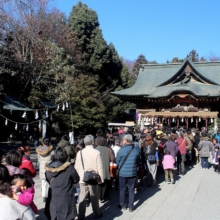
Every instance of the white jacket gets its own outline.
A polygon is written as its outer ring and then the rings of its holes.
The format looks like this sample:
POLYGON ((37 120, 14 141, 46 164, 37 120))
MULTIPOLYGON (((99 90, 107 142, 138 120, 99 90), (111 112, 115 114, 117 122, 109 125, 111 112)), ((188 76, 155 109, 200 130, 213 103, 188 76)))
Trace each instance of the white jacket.
POLYGON ((4 196, 2 197, 0 197, 0 220, 18 220, 16 219, 23 220, 35 220, 35 215, 31 208, 20 204, 16 201, 8 197, 4 196))
POLYGON ((77 154, 75 164, 75 168, 80 178, 79 184, 80 183, 84 183, 83 181, 84 171, 95 171, 100 177, 100 183, 103 183, 104 181, 104 174, 102 160, 100 153, 98 150, 94 149, 92 145, 87 145, 82 151, 82 156, 85 170, 83 170, 80 152, 80 150, 77 154))

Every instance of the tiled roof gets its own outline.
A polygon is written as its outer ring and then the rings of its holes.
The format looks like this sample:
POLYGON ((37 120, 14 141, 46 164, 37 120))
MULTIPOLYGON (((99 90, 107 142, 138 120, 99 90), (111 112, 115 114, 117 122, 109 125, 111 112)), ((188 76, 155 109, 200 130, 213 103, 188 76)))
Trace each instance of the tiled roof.
POLYGON ((213 96, 215 97, 220 95, 220 62, 206 62, 192 63, 187 57, 183 63, 161 64, 163 65, 147 64, 140 69, 138 77, 134 85, 130 88, 115 92, 112 92, 113 95, 119 96, 147 96, 153 98, 161 97, 165 97, 176 91, 189 91, 198 96, 213 96), (177 76, 177 74, 188 64, 190 64, 192 68, 196 71, 198 75, 205 79, 209 83, 190 82, 185 85, 181 85, 180 83, 176 83, 171 85, 160 86, 172 78, 177 76))

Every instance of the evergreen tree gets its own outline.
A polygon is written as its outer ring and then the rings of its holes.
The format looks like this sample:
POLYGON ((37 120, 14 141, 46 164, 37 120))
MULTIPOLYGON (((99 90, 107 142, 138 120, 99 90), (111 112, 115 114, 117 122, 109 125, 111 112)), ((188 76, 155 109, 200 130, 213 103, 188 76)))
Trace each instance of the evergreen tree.
POLYGON ((105 107, 100 99, 100 95, 97 89, 97 82, 90 76, 85 75, 81 74, 78 78, 76 78, 74 83, 76 86, 72 91, 70 95, 71 114, 67 111, 66 113, 62 114, 56 114, 56 119, 60 122, 60 126, 65 130, 69 127, 73 125, 74 128, 78 129, 84 133, 90 132, 94 132, 96 129, 104 126, 106 122, 105 107))
POLYGON ((136 79, 139 73, 139 70, 142 64, 147 64, 148 62, 143 54, 139 55, 139 56, 136 61, 133 68, 132 72, 135 77, 136 79))
MULTIPOLYGON (((135 105, 131 103, 122 101, 122 100, 117 97, 113 96, 111 96, 111 97, 106 104, 106 109, 108 109, 106 117, 108 122, 123 120, 125 110, 129 109, 130 108, 135 108, 135 105)), ((123 63, 121 74, 121 78, 120 85, 116 88, 116 92, 117 91, 131 87, 134 83, 135 81, 134 77, 129 71, 127 67, 123 62, 123 60, 120 61, 123 63)))
POLYGON ((68 24, 77 37, 76 48, 81 54, 82 64, 75 67, 82 71, 82 73, 92 75, 94 79, 98 84, 98 88, 100 92, 109 95, 110 90, 114 91, 120 79, 120 73, 122 66, 117 52, 112 44, 107 45, 106 41, 104 39, 102 34, 102 30, 100 29, 99 24, 97 13, 84 4, 80 2, 75 6, 73 7, 68 20, 68 24))
POLYGON ((194 50, 191 50, 187 56, 191 58, 193 62, 198 62, 199 60, 199 56, 197 52, 195 51, 197 50, 192 49, 194 50))

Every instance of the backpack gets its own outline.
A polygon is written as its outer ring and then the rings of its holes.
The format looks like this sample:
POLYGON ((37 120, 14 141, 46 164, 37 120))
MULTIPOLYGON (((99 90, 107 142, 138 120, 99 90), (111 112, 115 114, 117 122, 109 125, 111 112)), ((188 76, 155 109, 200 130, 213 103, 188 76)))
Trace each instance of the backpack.
POLYGON ((188 144, 186 147, 187 150, 192 150, 193 146, 193 144, 191 140, 188 136, 184 136, 185 139, 187 140, 188 144))
POLYGON ((218 141, 219 144, 220 142, 220 133, 217 133, 215 136, 215 137, 218 141))

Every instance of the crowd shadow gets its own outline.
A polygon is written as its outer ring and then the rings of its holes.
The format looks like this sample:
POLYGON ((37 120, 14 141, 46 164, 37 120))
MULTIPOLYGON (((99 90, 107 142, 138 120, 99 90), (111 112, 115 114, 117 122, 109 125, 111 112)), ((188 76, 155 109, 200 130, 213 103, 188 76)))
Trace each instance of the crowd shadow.
POLYGON ((44 212, 44 208, 43 208, 39 210, 37 215, 36 216, 36 220, 47 220, 49 219, 45 216, 44 212))

